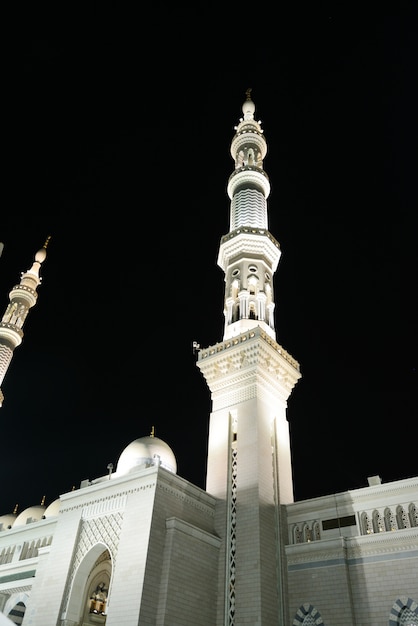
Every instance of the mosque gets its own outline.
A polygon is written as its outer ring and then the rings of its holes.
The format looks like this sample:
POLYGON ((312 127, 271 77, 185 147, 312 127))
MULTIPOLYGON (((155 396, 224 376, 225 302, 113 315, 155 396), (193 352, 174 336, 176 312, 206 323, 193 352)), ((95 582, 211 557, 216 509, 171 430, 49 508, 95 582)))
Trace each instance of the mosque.
MULTIPOLYGON (((86 481, 47 506, 43 504, 0 515, 0 624, 30 626, 245 626, 418 626, 418 477, 383 484, 379 476, 370 476, 365 488, 294 502, 287 401, 301 376, 299 363, 276 341, 273 279, 281 254, 279 243, 269 231, 267 204, 271 184, 262 164, 268 150, 261 122, 255 120, 255 106, 249 89, 229 148, 234 164, 226 189, 230 200, 230 228, 220 241, 218 264, 225 274, 224 333, 218 344, 197 348, 197 365, 212 394, 205 490, 178 476, 175 452, 152 432, 131 442, 105 475, 86 481)), ((36 302, 42 264, 47 254, 47 241, 9 295, 10 301, 0 324, 0 385, 22 340, 25 317, 36 302)))

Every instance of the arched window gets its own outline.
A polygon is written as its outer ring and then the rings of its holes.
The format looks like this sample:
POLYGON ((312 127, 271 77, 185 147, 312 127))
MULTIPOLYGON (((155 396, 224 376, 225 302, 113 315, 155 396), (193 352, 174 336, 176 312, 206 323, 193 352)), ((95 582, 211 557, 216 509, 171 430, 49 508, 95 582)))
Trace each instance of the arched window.
POLYGON ((10 546, 7 548, 3 549, 2 553, 0 555, 0 564, 4 564, 9 563, 11 562, 14 554, 15 548, 15 546, 11 547, 10 546))
POLYGON ((373 528, 370 520, 367 514, 368 513, 363 512, 361 515, 361 534, 365 535, 373 533, 373 528))
POLYGON ((316 521, 313 525, 312 529, 313 539, 315 540, 319 540, 321 539, 320 530, 320 525, 318 521, 316 521))
POLYGON ((244 152, 241 150, 237 155, 237 159, 236 168, 242 167, 243 166, 244 156, 244 152))
POLYGON ((306 542, 310 542, 312 538, 311 537, 311 531, 307 523, 305 523, 303 527, 303 541, 306 542))
POLYGON ((15 624, 19 625, 22 623, 24 615, 25 615, 26 607, 24 603, 22 602, 18 602, 8 614, 8 618, 15 624))
POLYGON ((410 523, 411 527, 417 527, 418 525, 418 510, 415 504, 411 503, 409 506, 409 515, 410 523))
POLYGON ((293 621, 292 626, 315 626, 322 625, 323 621, 321 616, 315 607, 309 604, 305 604, 299 608, 293 621))
POLYGON ((390 614, 389 626, 418 626, 418 606, 417 602, 407 597, 399 597, 392 607, 390 614))
POLYGON ((396 516, 398 528, 401 529, 409 527, 409 522, 408 517, 405 512, 402 506, 400 505, 399 505, 396 510, 396 516))
POLYGON ((373 532, 376 533, 383 532, 384 529, 383 522, 380 515, 379 511, 375 510, 373 513, 372 524, 373 528, 373 532))
POLYGON ((387 507, 384 512, 384 522, 386 531, 392 531, 396 530, 396 520, 391 509, 387 507))
POLYGON ((239 279, 235 278, 234 279, 231 283, 231 298, 235 299, 234 300, 238 297, 238 293, 240 288, 240 283, 239 279))
POLYGON ((248 277, 248 290, 251 295, 255 295, 258 283, 258 279, 257 276, 253 275, 248 277))
POLYGON ((248 151, 247 158, 248 165, 252 166, 253 164, 254 166, 255 159, 254 155, 254 151, 251 147, 248 151))

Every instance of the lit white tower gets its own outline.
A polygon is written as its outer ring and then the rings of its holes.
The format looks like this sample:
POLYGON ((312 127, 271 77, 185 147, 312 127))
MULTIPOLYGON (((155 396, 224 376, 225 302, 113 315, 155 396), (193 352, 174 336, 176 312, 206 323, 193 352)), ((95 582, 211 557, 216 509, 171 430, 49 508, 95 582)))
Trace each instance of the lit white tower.
POLYGON ((217 530, 224 540, 221 568, 217 625, 221 626, 260 625, 284 625, 286 621, 286 568, 282 556, 282 505, 293 502, 293 487, 289 429, 286 413, 288 397, 300 377, 299 364, 275 341, 273 276, 281 255, 279 244, 268 230, 267 200, 270 190, 269 178, 263 169, 263 160, 267 152, 267 146, 260 123, 254 119, 255 108, 249 88, 242 108, 243 114, 231 143, 231 154, 236 166, 229 179, 227 189, 230 200, 230 230, 221 240, 217 264, 225 271, 225 296, 224 305, 225 325, 223 341, 207 348, 199 349, 197 363, 211 391, 212 411, 210 417, 206 490, 220 499, 217 515, 217 530))
MULTIPOLYGON (((0 324, 0 386, 3 381, 13 356, 14 349, 22 343, 24 333, 22 329, 29 310, 29 309, 35 305, 38 298, 37 289, 42 280, 39 274, 41 265, 46 257, 46 250, 50 237, 48 237, 43 247, 36 253, 34 261, 31 268, 21 275, 21 280, 19 284, 14 286, 9 294, 9 302, 0 324)), ((4 397, 0 388, 0 407, 2 405, 4 397)))

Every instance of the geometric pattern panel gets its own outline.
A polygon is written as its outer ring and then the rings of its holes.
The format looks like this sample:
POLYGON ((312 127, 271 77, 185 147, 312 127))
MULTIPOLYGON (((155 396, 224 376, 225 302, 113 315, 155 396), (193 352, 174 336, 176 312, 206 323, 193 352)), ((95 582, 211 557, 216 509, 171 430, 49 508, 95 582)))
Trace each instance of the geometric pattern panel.
POLYGON ((95 518, 83 522, 82 529, 80 534, 78 547, 76 557, 77 565, 80 563, 84 556, 90 549, 94 545, 99 541, 106 544, 114 560, 117 553, 123 516, 119 511, 111 515, 95 518))
POLYGON ((229 542, 229 557, 228 612, 228 626, 234 626, 235 622, 235 575, 236 565, 235 561, 236 555, 236 506, 237 484, 237 452, 235 447, 231 451, 231 474, 230 497, 230 519, 229 542))

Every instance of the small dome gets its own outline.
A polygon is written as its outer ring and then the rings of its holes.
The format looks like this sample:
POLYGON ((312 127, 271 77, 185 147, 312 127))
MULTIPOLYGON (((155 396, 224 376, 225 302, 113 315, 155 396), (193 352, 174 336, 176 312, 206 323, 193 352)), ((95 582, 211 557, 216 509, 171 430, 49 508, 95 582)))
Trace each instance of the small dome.
POLYGON ((116 473, 119 475, 126 474, 139 469, 159 464, 164 468, 174 473, 177 473, 177 464, 175 456, 171 448, 162 440, 154 436, 148 436, 137 439, 132 442, 124 449, 119 458, 116 473))
POLYGON ((19 526, 23 526, 29 523, 38 521, 42 520, 46 507, 42 505, 36 505, 38 506, 33 506, 26 509, 21 512, 16 518, 13 526, 15 528, 19 526))
POLYGON ((59 498, 49 504, 45 510, 43 515, 45 518, 57 516, 59 512, 61 503, 60 499, 59 498))
POLYGON ((249 98, 244 102, 242 106, 242 110, 244 114, 244 118, 247 120, 249 119, 253 119, 255 111, 255 105, 253 101, 249 98))
POLYGON ((8 514, 0 516, 0 532, 3 531, 10 529, 8 528, 13 526, 17 516, 15 513, 11 513, 13 514, 8 514))
POLYGON ((42 249, 38 250, 35 256, 35 261, 39 263, 41 263, 45 260, 46 256, 46 249, 44 248, 40 248, 42 249))

